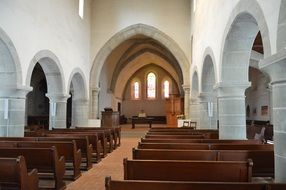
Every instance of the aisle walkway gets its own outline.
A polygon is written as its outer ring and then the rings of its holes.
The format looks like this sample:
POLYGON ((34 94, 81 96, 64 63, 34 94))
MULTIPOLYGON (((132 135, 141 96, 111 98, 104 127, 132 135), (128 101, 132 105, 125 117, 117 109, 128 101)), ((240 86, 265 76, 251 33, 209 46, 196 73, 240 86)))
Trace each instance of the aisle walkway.
POLYGON ((105 186, 104 182, 106 176, 110 176, 114 179, 123 179, 123 158, 132 158, 132 148, 137 146, 139 139, 145 134, 148 129, 147 127, 141 126, 137 128, 132 130, 130 125, 123 125, 122 128, 122 135, 121 146, 115 150, 105 158, 98 164, 94 164, 92 169, 87 172, 84 172, 82 176, 77 180, 75 182, 71 183, 67 186, 67 190, 104 190, 105 186))

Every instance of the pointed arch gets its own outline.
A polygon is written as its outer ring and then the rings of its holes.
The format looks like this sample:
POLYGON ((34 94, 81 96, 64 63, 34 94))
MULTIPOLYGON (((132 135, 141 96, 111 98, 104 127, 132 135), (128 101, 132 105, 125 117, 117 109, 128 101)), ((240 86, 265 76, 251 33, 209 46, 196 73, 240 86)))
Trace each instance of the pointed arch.
POLYGON ((90 84, 91 88, 97 88, 99 83, 99 79, 101 70, 105 61, 110 53, 119 45, 123 42, 132 37, 139 34, 149 37, 156 40, 169 49, 174 56, 177 60, 181 68, 183 76, 183 81, 185 85, 189 83, 188 73, 189 69, 189 63, 184 53, 175 41, 171 38, 159 30, 154 27, 143 24, 136 24, 128 27, 122 30, 116 34, 108 41, 106 43, 100 50, 94 59, 91 71, 90 78, 90 84))

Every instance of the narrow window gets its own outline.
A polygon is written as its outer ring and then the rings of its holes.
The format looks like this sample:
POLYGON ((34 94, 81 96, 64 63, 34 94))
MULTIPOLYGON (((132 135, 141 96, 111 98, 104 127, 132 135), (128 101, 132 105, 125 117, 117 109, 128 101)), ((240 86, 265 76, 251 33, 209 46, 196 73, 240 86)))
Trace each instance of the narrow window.
POLYGON ((197 3, 196 0, 193 0, 193 12, 197 11, 196 10, 197 3))
POLYGON ((165 80, 163 84, 163 86, 164 98, 169 98, 170 88, 170 84, 168 80, 165 80))
POLYGON ((79 0, 79 15, 83 20, 84 12, 84 0, 79 0))
POLYGON ((135 99, 139 99, 140 98, 139 94, 140 90, 139 81, 138 83, 137 81, 133 83, 133 98, 135 99))
POLYGON ((156 78, 155 74, 151 72, 151 74, 150 72, 147 76, 147 98, 153 99, 156 98, 156 78))

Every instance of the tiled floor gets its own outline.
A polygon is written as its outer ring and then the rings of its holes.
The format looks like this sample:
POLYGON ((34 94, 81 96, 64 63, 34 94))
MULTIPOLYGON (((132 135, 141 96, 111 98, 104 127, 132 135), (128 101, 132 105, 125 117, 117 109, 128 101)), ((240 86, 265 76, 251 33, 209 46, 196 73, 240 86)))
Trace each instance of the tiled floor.
POLYGON ((94 165, 92 169, 86 172, 84 172, 80 178, 74 182, 70 183, 67 187, 67 190, 104 190, 105 186, 104 182, 106 176, 110 176, 114 179, 123 179, 123 159, 127 157, 127 158, 131 158, 132 154, 132 148, 137 146, 139 139, 144 136, 144 135, 148 129, 148 126, 144 125, 139 126, 134 129, 131 129, 131 125, 123 125, 122 128, 122 135, 121 146, 108 155, 99 163, 94 165))

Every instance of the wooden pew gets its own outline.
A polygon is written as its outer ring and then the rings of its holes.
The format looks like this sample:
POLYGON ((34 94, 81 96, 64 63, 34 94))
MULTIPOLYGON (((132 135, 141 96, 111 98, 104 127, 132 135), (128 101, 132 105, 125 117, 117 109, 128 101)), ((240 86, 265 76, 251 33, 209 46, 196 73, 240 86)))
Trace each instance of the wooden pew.
MULTIPOLYGON (((93 149, 92 148, 92 144, 89 143, 89 140, 87 136, 83 136, 81 137, 77 136, 77 137, 72 136, 68 136, 64 137, 60 136, 61 137, 55 136, 57 137, 0 137, 0 142, 3 141, 26 141, 30 142, 37 141, 62 141, 71 142, 74 140, 76 143, 77 148, 81 150, 82 156, 83 159, 84 157, 84 162, 86 163, 85 168, 86 170, 90 170, 88 169, 92 168, 92 153, 93 149)), ((15 145, 8 143, 3 147, 15 147, 15 145)), ((100 156, 98 162, 102 159, 101 158, 100 156)), ((1 142, 0 145, 1 147, 1 142)))
POLYGON ((215 144, 209 143, 143 143, 139 142, 138 144, 138 148, 141 149, 173 149, 200 150, 273 150, 274 146, 271 144, 237 144, 213 143, 215 144))
POLYGON ((130 160, 124 159, 124 180, 150 180, 173 181, 188 181, 229 182, 250 182, 252 175, 252 166, 253 164, 251 160, 245 161, 190 161, 168 160, 130 160))
POLYGON ((101 160, 101 156, 105 157, 107 153, 106 151, 106 147, 103 147, 102 151, 100 148, 101 144, 102 143, 98 140, 98 136, 94 134, 86 133, 59 133, 55 132, 57 133, 47 133, 46 132, 45 137, 70 137, 74 138, 75 137, 87 137, 89 141, 90 144, 92 144, 93 152, 92 154, 95 159, 95 160, 93 161, 98 162, 101 160))
MULTIPOLYGON (((89 143, 89 138, 86 136, 78 137, 80 136, 68 136, 66 137, 36 137, 37 141, 55 141, 70 142, 75 141, 76 143, 77 148, 81 150, 82 158, 82 162, 86 163, 85 164, 84 169, 87 170, 91 169, 92 167, 92 155, 93 149, 92 144, 89 143)), ((101 159, 101 157, 99 157, 97 161, 98 163, 101 159)))
POLYGON ((101 141, 101 146, 102 144, 103 151, 107 151, 104 154, 105 157, 106 155, 108 150, 109 153, 113 151, 113 146, 114 148, 113 141, 113 136, 111 132, 112 131, 108 129, 106 130, 94 130, 76 129, 77 128, 69 129, 53 128, 53 130, 51 131, 47 131, 50 133, 55 133, 53 132, 60 133, 86 133, 95 134, 97 135, 99 140, 101 141))
POLYGON ((274 151, 272 150, 222 150, 218 151, 218 156, 217 160, 224 161, 237 161, 246 160, 250 158, 253 160, 253 171, 252 173, 254 177, 273 177, 274 179, 274 151))
POLYGON ((209 144, 197 143, 163 143, 143 143, 139 142, 138 144, 138 148, 141 149, 172 149, 189 150, 209 150, 209 144))
POLYGON ((116 147, 120 146, 121 140, 121 127, 104 128, 94 127, 76 127, 76 129, 92 130, 102 130, 106 129, 111 130, 112 134, 114 138, 114 148, 118 148, 116 147))
POLYGON ((33 169, 29 172, 28 173, 25 158, 22 156, 20 156, 16 158, 0 158, 0 190, 5 189, 9 190, 13 189, 26 190, 38 190, 38 185, 39 181, 38 176, 37 169, 33 169))
POLYGON ((252 173, 254 177, 274 177, 274 151, 264 150, 187 150, 165 149, 135 149, 134 147, 132 154, 134 160, 193 160, 226 161, 245 161, 249 159, 253 159, 253 171, 252 173))
POLYGON ((150 135, 146 134, 145 137, 146 139, 150 139, 148 138, 153 139, 203 139, 205 136, 201 134, 202 135, 198 134, 200 135, 150 135))
POLYGON ((286 183, 272 183, 268 184, 264 183, 257 183, 237 182, 189 182, 183 181, 185 182, 179 181, 160 181, 126 180, 112 180, 111 177, 105 177, 105 190, 286 190, 286 183))
POLYGON ((231 144, 235 143, 244 144, 263 144, 263 141, 251 139, 252 140, 230 140, 212 139, 151 139, 141 138, 141 142, 146 143, 224 143, 231 144))
POLYGON ((217 151, 203 150, 184 150, 164 149, 139 149, 133 148, 132 153, 132 158, 135 160, 197 160, 216 161, 217 159, 217 151))
POLYGON ((180 131, 178 132, 183 131, 193 131, 201 133, 209 132, 213 132, 218 133, 218 130, 212 129, 196 129, 185 127, 178 128, 166 127, 153 127, 147 131, 152 132, 165 132, 180 131))
MULTIPOLYGON (((17 147, 30 148, 47 148, 56 147, 57 151, 59 156, 64 156, 66 163, 70 162, 71 164, 72 162, 73 175, 71 176, 67 176, 67 175, 64 177, 70 178, 74 180, 78 179, 81 175, 80 167, 81 163, 81 150, 76 148, 76 142, 74 140, 71 142, 55 141, 51 141, 31 142, 17 142, 17 147)), ((68 167, 65 168, 68 169, 68 167)), ((1 145, 1 141, 0 143, 1 145)))
POLYGON ((31 169, 36 168, 41 175, 38 176, 41 178, 47 178, 45 177, 50 176, 51 172, 55 181, 55 187, 53 187, 57 190, 61 190, 66 188, 66 185, 63 179, 65 172, 65 160, 63 156, 59 158, 56 147, 51 147, 53 148, 0 148, 0 157, 17 157, 20 155, 24 156, 25 158, 28 170, 33 170, 31 169))
POLYGON ((274 146, 271 144, 222 144, 217 143, 215 144, 210 144, 210 150, 274 150, 274 146))

